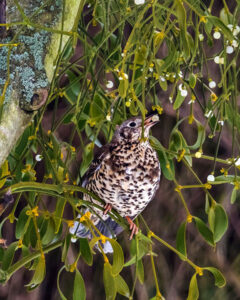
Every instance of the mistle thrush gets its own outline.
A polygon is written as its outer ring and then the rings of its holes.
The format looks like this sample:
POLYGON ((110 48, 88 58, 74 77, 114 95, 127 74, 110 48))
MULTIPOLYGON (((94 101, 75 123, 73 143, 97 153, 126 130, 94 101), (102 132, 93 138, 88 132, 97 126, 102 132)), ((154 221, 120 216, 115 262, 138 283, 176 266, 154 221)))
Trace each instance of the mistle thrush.
MULTIPOLYGON (((130 239, 138 232, 138 227, 132 222, 144 209, 154 196, 159 184, 161 171, 157 153, 152 148, 148 140, 150 128, 159 121, 159 117, 155 114, 146 118, 143 125, 141 117, 132 118, 124 122, 118 126, 110 143, 101 148, 101 153, 95 158, 87 172, 83 184, 87 189, 101 198, 105 203, 104 211, 93 207, 94 212, 91 216, 91 221, 103 235, 110 237, 116 235, 122 231, 122 227, 117 224, 107 213, 113 208, 123 217, 129 222, 131 232, 130 239)), ((70 231, 78 237, 92 237, 90 230, 81 223, 75 222, 74 226, 70 231)), ((85 193, 83 199, 98 204, 100 203, 85 193)), ((104 246, 104 252, 111 252, 112 250, 109 243, 104 246)))

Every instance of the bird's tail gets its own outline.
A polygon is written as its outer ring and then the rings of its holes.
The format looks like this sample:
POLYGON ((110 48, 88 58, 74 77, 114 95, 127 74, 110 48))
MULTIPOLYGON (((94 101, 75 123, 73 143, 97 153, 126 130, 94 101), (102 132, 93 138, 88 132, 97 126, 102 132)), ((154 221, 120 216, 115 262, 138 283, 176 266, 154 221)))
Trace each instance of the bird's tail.
MULTIPOLYGON (((105 220, 101 220, 100 218, 96 224, 95 222, 95 226, 101 234, 107 237, 112 238, 116 236, 123 231, 123 228, 116 222, 110 217, 109 217, 105 220)), ((92 234, 90 230, 82 223, 76 221, 75 220, 74 225, 71 229, 70 227, 70 232, 73 236, 72 241, 76 241, 76 237, 87 238, 91 239, 92 238, 92 234)), ((112 253, 113 249, 110 242, 106 240, 105 244, 101 243, 101 247, 102 247, 104 252, 107 253, 112 253)), ((95 231, 96 235, 99 233, 95 231)), ((97 244, 95 248, 98 248, 97 244)))

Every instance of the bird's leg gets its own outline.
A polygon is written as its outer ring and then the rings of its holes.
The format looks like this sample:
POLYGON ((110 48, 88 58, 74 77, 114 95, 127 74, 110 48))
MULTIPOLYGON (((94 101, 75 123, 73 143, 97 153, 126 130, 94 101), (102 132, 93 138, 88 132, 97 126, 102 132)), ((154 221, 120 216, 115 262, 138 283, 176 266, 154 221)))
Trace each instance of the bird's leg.
POLYGON ((112 210, 112 205, 107 203, 104 207, 104 215, 105 215, 112 210))
POLYGON ((134 223, 130 217, 127 216, 125 217, 130 226, 130 227, 131 234, 129 238, 130 240, 134 237, 132 236, 137 234, 139 229, 138 228, 136 224, 134 223))

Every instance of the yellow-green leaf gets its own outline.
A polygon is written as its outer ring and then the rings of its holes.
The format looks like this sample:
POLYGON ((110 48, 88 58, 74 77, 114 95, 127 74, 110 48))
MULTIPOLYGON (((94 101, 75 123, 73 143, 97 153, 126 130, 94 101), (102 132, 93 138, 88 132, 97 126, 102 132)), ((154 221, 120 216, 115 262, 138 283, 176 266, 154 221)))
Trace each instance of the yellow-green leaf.
POLYGON ((6 160, 3 164, 1 168, 0 177, 1 178, 4 178, 2 179, 0 181, 0 189, 3 187, 6 181, 6 177, 5 179, 4 177, 8 175, 9 172, 8 167, 8 161, 6 160))
POLYGON ((48 221, 47 229, 42 239, 42 244, 45 245, 49 244, 53 239, 55 234, 55 224, 52 218, 49 218, 48 221))
POLYGON ((144 282, 144 267, 141 259, 139 260, 138 260, 136 264, 136 268, 137 276, 141 284, 145 283, 144 282))
POLYGON ((188 44, 187 31, 186 12, 184 7, 182 1, 178 0, 175 1, 176 9, 176 13, 180 29, 180 33, 184 55, 185 59, 188 59, 190 54, 189 46, 188 44))
POLYGON ((196 82, 196 75, 192 73, 191 73, 189 77, 189 85, 193 90, 195 88, 196 82))
POLYGON ((181 95, 181 91, 179 90, 178 89, 177 96, 173 105, 174 110, 178 109, 182 104, 183 102, 186 97, 181 95))
POLYGON ((236 200, 237 194, 237 190, 234 188, 233 188, 231 196, 231 204, 234 204, 236 200))
POLYGON ((58 233, 62 220, 64 209, 66 204, 66 200, 65 200, 58 198, 57 200, 55 212, 54 216, 55 226, 55 233, 58 233))
POLYGON ((127 284, 120 274, 118 274, 115 278, 116 288, 118 293, 128 298, 130 295, 130 293, 129 288, 127 284))
POLYGON ((213 207, 210 208, 209 213, 209 224, 211 229, 213 233, 214 242, 218 242, 222 237, 226 231, 228 227, 228 218, 226 213, 224 209, 220 204, 216 203, 213 207))
POLYGON ((197 132, 198 130, 197 134, 198 134, 196 142, 192 145, 189 145, 188 148, 192 150, 195 150, 200 148, 200 147, 203 143, 205 139, 205 129, 204 127, 199 121, 195 120, 197 125, 197 132))
POLYGON ((4 254, 4 255, 1 268, 3 270, 7 270, 10 266, 13 260, 14 255, 17 248, 18 242, 15 242, 8 246, 8 247, 4 254))
POLYGON ((62 250, 62 254, 61 261, 64 262, 65 262, 67 255, 71 240, 71 235, 69 234, 68 233, 66 237, 65 237, 63 246, 62 250))
POLYGON ((62 272, 65 268, 65 264, 58 272, 57 279, 57 287, 61 300, 68 300, 64 295, 61 290, 60 287, 59 280, 60 282, 60 276, 62 272))
POLYGON ((212 232, 202 220, 197 217, 194 217, 194 219, 196 223, 197 228, 199 232, 206 241, 206 242, 212 246, 216 246, 215 245, 213 237, 213 233, 212 232))
POLYGON ((111 243, 113 250, 113 255, 112 272, 113 276, 114 276, 118 275, 121 271, 123 267, 124 263, 124 256, 123 251, 120 245, 113 239, 109 239, 110 244, 111 243))
POLYGON ((93 261, 93 257, 91 249, 89 245, 89 243, 87 239, 85 238, 81 238, 79 239, 80 245, 80 249, 81 255, 85 262, 90 266, 92 265, 93 261))
POLYGON ((127 94, 128 86, 129 84, 128 79, 124 79, 120 80, 120 81, 118 89, 119 93, 119 95, 122 97, 120 98, 125 98, 127 94))
POLYGON ((197 300, 199 297, 199 292, 197 282, 196 275, 198 274, 196 273, 192 276, 189 287, 189 291, 188 295, 187 300, 197 300))
POLYGON ((80 272, 79 272, 77 268, 75 271, 74 285, 73 294, 73 300, 85 300, 86 298, 86 293, 84 281, 80 272))
POLYGON ((105 262, 107 263, 104 263, 103 275, 103 279, 105 290, 106 296, 106 300, 114 300, 116 296, 116 292, 117 293, 115 280, 112 274, 112 267, 109 262, 105 262))
POLYGON ((136 52, 135 57, 135 63, 139 65, 143 65, 145 61, 146 57, 147 49, 145 45, 141 45, 136 52))
POLYGON ((226 281, 222 273, 217 269, 213 267, 205 267, 204 269, 208 270, 209 271, 214 275, 215 281, 215 285, 220 288, 224 287, 226 283, 226 281))
POLYGON ((134 240, 132 240, 131 245, 131 253, 132 257, 129 261, 124 264, 124 267, 129 266, 136 263, 136 255, 138 259, 138 260, 140 259, 149 252, 149 244, 152 243, 151 240, 146 237, 142 234, 141 233, 138 237, 138 253, 136 254, 136 241, 134 240))
POLYGON ((40 256, 38 260, 37 266, 36 267, 35 272, 32 279, 29 284, 26 285, 31 288, 31 289, 40 284, 43 280, 45 276, 45 257, 40 256))
POLYGON ((31 217, 26 214, 26 211, 29 210, 29 207, 25 207, 21 212, 18 218, 18 220, 16 224, 16 228, 15 233, 16 239, 24 238, 23 237, 23 236, 27 229, 29 224, 30 218, 31 217))
MULTIPOLYGON (((183 222, 180 226, 177 233, 176 243, 176 247, 179 252, 180 252, 185 256, 187 256, 186 241, 186 222, 183 222)), ((180 258, 182 258, 181 256, 180 258)))

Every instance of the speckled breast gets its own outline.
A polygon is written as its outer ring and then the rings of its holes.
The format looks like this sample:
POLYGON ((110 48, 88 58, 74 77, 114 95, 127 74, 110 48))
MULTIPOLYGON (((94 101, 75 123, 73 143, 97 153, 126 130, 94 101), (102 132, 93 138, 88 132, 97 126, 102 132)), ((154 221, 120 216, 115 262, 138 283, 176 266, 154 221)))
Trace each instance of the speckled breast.
MULTIPOLYGON (((92 176, 88 181, 87 188, 96 194, 107 203, 111 204, 119 213, 123 217, 128 216, 134 219, 147 205, 152 200, 159 185, 160 177, 160 165, 155 151, 153 150, 148 142, 142 143, 136 142, 134 143, 125 143, 112 145, 108 154, 105 156, 100 165, 92 176)), ((99 209, 97 213, 104 219, 108 218, 99 209)), ((95 201, 87 196, 86 200, 95 201)))

